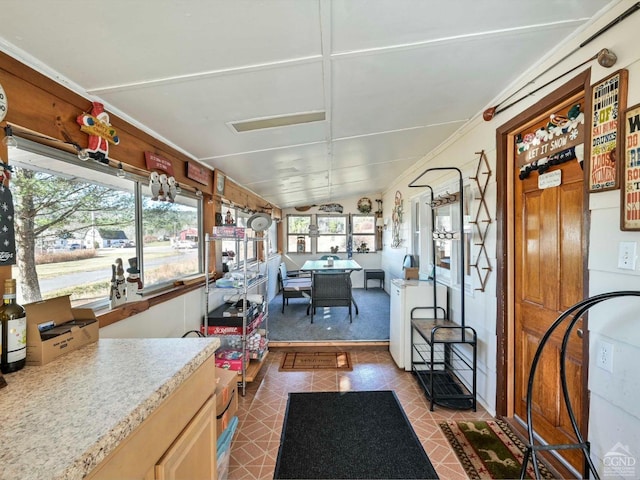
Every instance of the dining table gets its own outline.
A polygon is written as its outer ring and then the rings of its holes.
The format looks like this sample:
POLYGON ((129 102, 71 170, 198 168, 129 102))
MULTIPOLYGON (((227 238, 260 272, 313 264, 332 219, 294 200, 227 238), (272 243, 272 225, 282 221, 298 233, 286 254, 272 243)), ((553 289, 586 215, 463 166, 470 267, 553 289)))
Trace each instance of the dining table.
MULTIPOLYGON (((300 269, 300 271, 313 273, 314 272, 328 272, 345 271, 350 272, 363 270, 362 266, 352 259, 336 259, 332 261, 324 259, 319 260, 307 260, 300 269)), ((352 301, 356 311, 356 314, 359 314, 358 306, 352 295, 352 301)))

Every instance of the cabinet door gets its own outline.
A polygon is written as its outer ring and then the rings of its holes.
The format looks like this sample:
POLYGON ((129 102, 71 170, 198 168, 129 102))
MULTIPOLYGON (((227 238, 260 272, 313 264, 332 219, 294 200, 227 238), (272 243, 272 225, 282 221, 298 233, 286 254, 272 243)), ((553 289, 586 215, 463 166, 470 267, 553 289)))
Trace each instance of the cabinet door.
POLYGON ((157 480, 215 480, 217 476, 216 465, 216 433, 215 410, 215 396, 212 396, 204 405, 159 461, 155 468, 155 475, 157 480))

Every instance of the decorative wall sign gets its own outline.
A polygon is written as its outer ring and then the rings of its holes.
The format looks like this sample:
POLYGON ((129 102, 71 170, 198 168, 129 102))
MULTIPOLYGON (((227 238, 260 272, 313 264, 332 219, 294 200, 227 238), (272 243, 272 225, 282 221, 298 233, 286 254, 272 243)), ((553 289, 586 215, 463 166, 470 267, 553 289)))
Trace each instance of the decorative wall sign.
POLYGON ((119 144, 119 138, 116 131, 109 122, 109 116, 105 110, 103 104, 98 102, 92 102, 92 109, 90 113, 84 113, 75 118, 82 132, 89 134, 88 146, 86 150, 90 157, 97 161, 107 164, 109 163, 108 154, 109 143, 115 145, 119 144))
POLYGON ((626 110, 624 117, 624 160, 622 174, 621 199, 621 230, 640 230, 640 103, 626 110))
POLYGON ((403 220, 403 200, 401 192, 397 191, 395 195, 394 208, 392 214, 392 233, 391 248, 398 248, 401 246, 402 240, 400 237, 400 226, 403 220))
POLYGON ((216 186, 215 193, 218 195, 224 195, 225 189, 225 175, 220 172, 221 171, 216 170, 214 171, 215 181, 215 188, 216 186))
POLYGON ((516 148, 517 166, 521 167, 536 164, 540 161, 584 142, 584 115, 581 104, 577 103, 568 108, 565 108, 550 115, 547 125, 536 130, 527 132, 517 135, 516 140, 516 148))
POLYGON ((149 151, 144 151, 145 157, 146 166, 149 171, 155 171, 160 170, 164 172, 169 176, 174 176, 173 164, 172 164, 171 160, 165 158, 159 155, 149 151))
POLYGON ((207 186, 209 183, 209 170, 203 167, 192 162, 186 162, 186 176, 191 179, 203 185, 207 186))
POLYGON ((591 145, 589 168, 589 191, 596 192, 619 188, 620 167, 616 157, 622 143, 620 139, 621 127, 619 120, 620 115, 626 108, 628 70, 622 69, 592 86, 591 145))
POLYGON ((0 226, 0 265, 16 265, 16 254, 14 218, 14 207, 12 195, 8 186, 7 187, 3 181, 0 185, 0 226))

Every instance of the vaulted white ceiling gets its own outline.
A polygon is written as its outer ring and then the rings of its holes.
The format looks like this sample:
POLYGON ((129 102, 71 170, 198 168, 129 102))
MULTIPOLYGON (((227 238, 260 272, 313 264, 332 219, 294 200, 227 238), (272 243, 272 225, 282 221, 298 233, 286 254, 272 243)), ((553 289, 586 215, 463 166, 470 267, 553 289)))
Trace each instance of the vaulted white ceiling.
POLYGON ((383 191, 403 172, 488 106, 507 86, 581 27, 607 4, 601 0, 446 0, 163 0, 57 1, 25 0, 2 3, 1 49, 54 78, 168 142, 200 162, 222 172, 280 207, 313 204, 383 191), (310 112, 325 112, 325 120, 238 133, 230 123, 310 112))

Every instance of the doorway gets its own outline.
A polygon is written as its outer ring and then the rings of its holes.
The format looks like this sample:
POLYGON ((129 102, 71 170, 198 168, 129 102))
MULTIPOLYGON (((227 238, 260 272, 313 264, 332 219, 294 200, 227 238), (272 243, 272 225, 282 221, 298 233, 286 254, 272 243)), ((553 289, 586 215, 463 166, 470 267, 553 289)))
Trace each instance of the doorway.
MULTIPOLYGON (((580 103, 583 112, 590 112, 589 69, 518 116, 499 128, 497 134, 498 223, 503 226, 498 244, 498 289, 503 295, 498 300, 498 357, 497 414, 521 423, 526 419, 526 391, 530 365, 541 337, 556 318, 567 308, 585 297, 587 292, 587 262, 588 200, 584 171, 575 159, 551 166, 548 170, 560 181, 547 188, 538 182, 542 171, 534 170, 528 175, 522 173, 518 147, 525 132, 534 132, 548 123, 550 115, 580 103)), ((575 443, 573 431, 561 397, 559 363, 560 339, 552 338, 541 360, 533 397, 533 420, 537 435, 545 442, 552 444, 575 443)), ((569 368, 567 378, 580 428, 585 438, 588 422, 588 397, 587 384, 588 335, 571 338, 567 357, 569 368)), ((583 467, 579 450, 561 451, 562 459, 578 471, 583 467)), ((584 147, 584 157, 588 158, 589 153, 586 141, 584 147)), ((587 137, 589 123, 586 119, 583 126, 587 137)), ((587 332, 587 325, 579 325, 580 331, 587 332)))

